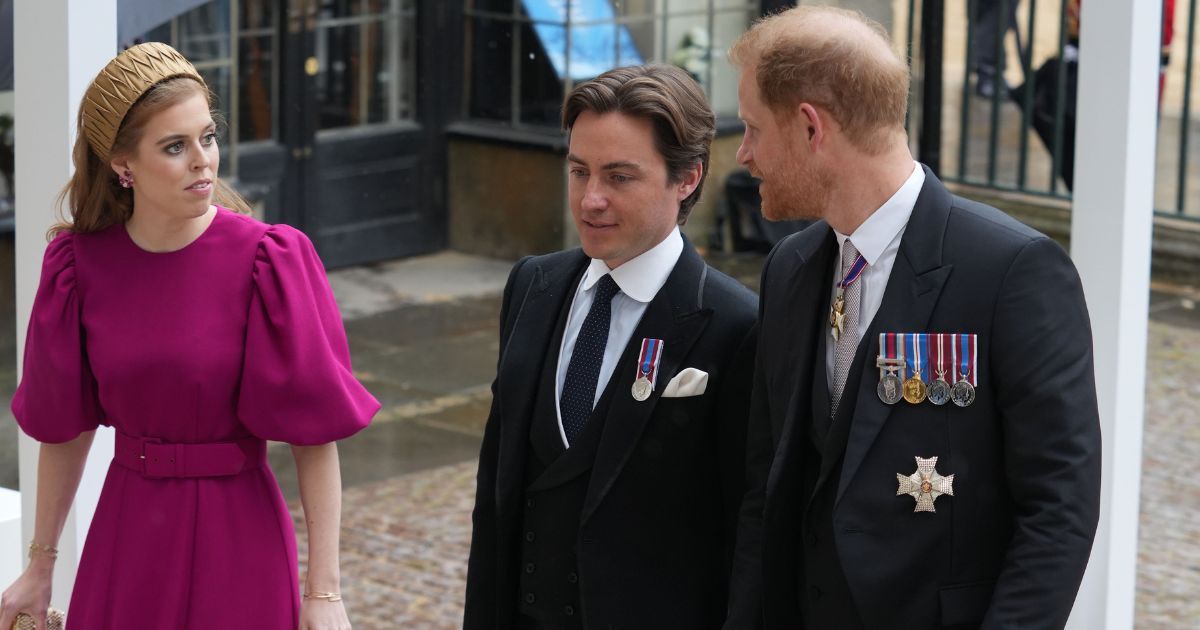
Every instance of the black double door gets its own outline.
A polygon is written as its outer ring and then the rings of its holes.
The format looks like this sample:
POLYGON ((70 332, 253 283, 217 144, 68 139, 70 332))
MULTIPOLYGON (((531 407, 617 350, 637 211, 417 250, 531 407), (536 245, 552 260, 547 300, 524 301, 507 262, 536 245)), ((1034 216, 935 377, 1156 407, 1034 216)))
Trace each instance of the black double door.
POLYGON ((299 226, 312 238, 327 266, 337 267, 425 253, 445 247, 444 152, 437 102, 439 95, 417 88, 431 69, 422 63, 431 57, 417 45, 417 32, 429 33, 439 15, 416 0, 288 0, 283 18, 280 56, 279 128, 283 151, 277 219, 299 226))

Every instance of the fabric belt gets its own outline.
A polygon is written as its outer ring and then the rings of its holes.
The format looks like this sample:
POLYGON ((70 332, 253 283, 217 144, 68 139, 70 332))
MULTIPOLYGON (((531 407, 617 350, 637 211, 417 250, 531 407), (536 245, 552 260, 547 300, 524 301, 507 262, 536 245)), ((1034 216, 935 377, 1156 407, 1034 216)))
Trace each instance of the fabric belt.
POLYGON ((134 437, 116 432, 114 461, 148 478, 193 478, 231 476, 263 466, 266 460, 266 444, 264 440, 251 437, 225 442, 199 443, 165 443, 157 438, 134 437))

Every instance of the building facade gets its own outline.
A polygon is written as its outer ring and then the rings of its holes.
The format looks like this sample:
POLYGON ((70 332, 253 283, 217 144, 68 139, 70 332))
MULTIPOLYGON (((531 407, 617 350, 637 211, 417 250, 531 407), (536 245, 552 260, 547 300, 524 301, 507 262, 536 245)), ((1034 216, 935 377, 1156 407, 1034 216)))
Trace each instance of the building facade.
POLYGON ((704 86, 718 114, 720 129, 707 203, 698 208, 687 230, 698 239, 713 226, 712 203, 724 174, 730 170, 741 128, 736 118, 736 75, 725 59, 725 51, 756 17, 787 2, 750 0, 213 0, 191 7, 123 45, 152 40, 171 43, 192 60, 214 88, 228 125, 222 170, 244 192, 267 221, 296 224, 313 238, 330 268, 414 255, 449 247, 476 254, 507 257, 561 248, 574 242, 567 217, 563 135, 557 127, 562 97, 577 83, 618 65, 659 61, 683 66, 704 86))

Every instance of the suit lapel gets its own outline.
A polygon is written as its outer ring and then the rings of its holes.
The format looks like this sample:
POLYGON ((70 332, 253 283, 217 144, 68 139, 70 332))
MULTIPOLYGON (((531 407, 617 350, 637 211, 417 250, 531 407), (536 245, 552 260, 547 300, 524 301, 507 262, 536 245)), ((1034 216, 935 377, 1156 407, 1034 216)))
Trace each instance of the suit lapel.
POLYGON ((545 361, 557 358, 557 349, 549 349, 548 344, 558 326, 547 324, 556 322, 563 310, 564 301, 571 299, 579 276, 588 259, 580 250, 573 250, 564 264, 540 266, 535 270, 525 297, 518 312, 498 370, 498 389, 503 413, 497 469, 497 504, 502 513, 521 492, 527 446, 537 387, 545 361))
POLYGON ((926 179, 905 230, 880 308, 857 351, 854 365, 864 371, 859 383, 852 422, 845 450, 845 459, 838 486, 837 501, 841 498, 889 415, 892 407, 881 401, 875 393, 876 379, 870 377, 865 371, 874 369, 874 360, 869 360, 878 350, 878 333, 883 332, 924 332, 927 327, 944 285, 952 270, 952 265, 942 265, 943 239, 951 205, 951 197, 936 177, 926 168, 926 179))
POLYGON ((708 322, 712 310, 703 309, 701 298, 708 267, 687 241, 678 261, 663 287, 648 305, 620 358, 607 385, 606 396, 612 396, 581 517, 581 524, 585 523, 606 495, 635 448, 668 382, 678 371, 683 361, 708 322), (663 339, 664 343, 655 389, 647 400, 639 402, 633 399, 631 390, 635 377, 635 366, 643 338, 663 339))
MULTIPOLYGON (((771 467, 766 490, 768 498, 776 493, 784 471, 803 450, 803 446, 795 442, 811 438, 810 429, 814 402, 810 394, 814 388, 816 352, 820 348, 819 335, 823 334, 824 316, 821 307, 827 301, 819 296, 814 296, 810 287, 829 287, 832 272, 831 263, 836 244, 832 230, 823 224, 809 229, 819 231, 804 239, 793 252, 794 258, 790 287, 786 293, 790 300, 785 312, 795 315, 794 326, 789 326, 790 342, 780 347, 797 349, 789 358, 791 378, 786 378, 781 389, 788 393, 782 426, 778 434, 778 444, 774 459, 778 464, 771 467)), ((773 502, 768 500, 766 505, 771 506, 773 502)))

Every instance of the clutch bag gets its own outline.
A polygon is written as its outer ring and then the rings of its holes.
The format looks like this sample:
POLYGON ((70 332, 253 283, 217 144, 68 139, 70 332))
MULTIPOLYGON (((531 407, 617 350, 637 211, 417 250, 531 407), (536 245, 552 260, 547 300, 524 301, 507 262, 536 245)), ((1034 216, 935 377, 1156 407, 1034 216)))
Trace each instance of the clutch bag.
MULTIPOLYGON (((65 626, 65 612, 52 608, 48 610, 45 627, 46 630, 64 630, 65 626)), ((33 617, 25 613, 19 613, 14 621, 10 630, 36 630, 36 624, 33 617)))

